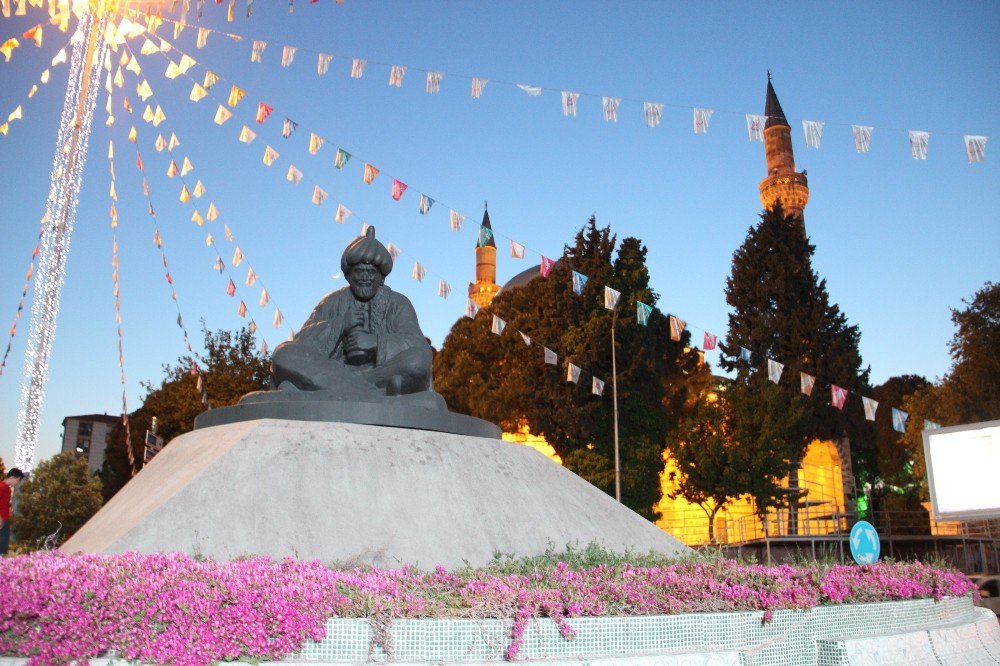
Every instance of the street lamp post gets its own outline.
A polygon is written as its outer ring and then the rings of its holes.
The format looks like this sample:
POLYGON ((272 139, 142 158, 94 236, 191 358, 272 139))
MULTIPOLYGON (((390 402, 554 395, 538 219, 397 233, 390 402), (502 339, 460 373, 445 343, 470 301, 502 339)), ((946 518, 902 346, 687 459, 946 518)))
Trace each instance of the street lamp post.
POLYGON ((613 318, 611 332, 612 354, 612 377, 613 399, 613 418, 615 493, 616 501, 621 502, 620 477, 619 440, 617 386, 616 355, 615 331, 618 311, 618 306, 616 303, 613 313, 613 318))

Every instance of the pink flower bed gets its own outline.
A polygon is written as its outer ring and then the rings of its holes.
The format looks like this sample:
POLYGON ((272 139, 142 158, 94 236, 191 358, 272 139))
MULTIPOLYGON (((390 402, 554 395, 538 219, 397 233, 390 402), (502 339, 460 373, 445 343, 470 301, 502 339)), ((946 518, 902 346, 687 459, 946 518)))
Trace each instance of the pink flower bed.
POLYGON ((501 575, 485 570, 420 572, 409 569, 333 571, 316 562, 256 558, 230 562, 199 561, 183 554, 65 555, 55 551, 0 559, 0 654, 30 657, 30 664, 48 664, 97 657, 112 649, 126 659, 164 664, 203 665, 217 660, 278 659, 298 650, 307 639, 321 640, 328 617, 370 618, 383 640, 393 618, 460 617, 514 620, 507 658, 516 659, 526 624, 535 616, 554 619, 566 639, 574 638, 573 617, 615 615, 649 615, 723 611, 763 611, 766 622, 775 609, 807 609, 821 604, 882 601, 967 595, 976 588, 964 575, 916 563, 883 563, 872 566, 769 566, 740 564, 734 561, 690 562, 656 567, 606 566, 574 569, 565 564, 528 573, 501 575))

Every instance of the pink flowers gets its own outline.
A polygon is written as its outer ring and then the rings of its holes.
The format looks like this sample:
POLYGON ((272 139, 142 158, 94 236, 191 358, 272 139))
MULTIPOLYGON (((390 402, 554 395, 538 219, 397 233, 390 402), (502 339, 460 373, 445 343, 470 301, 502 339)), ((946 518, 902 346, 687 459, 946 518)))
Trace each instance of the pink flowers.
POLYGON ((182 554, 64 555, 53 551, 0 559, 0 654, 30 656, 33 664, 97 657, 112 649, 128 660, 196 666, 227 659, 278 659, 300 649, 307 639, 321 640, 328 617, 366 617, 380 625, 384 637, 393 618, 492 618, 513 621, 507 659, 517 658, 526 626, 535 617, 551 617, 567 641, 577 636, 571 618, 607 615, 642 615, 721 611, 764 611, 764 621, 777 609, 802 609, 829 603, 879 601, 966 595, 975 588, 965 576, 916 563, 880 564, 864 567, 811 565, 806 567, 746 565, 724 560, 644 567, 603 565, 574 569, 562 562, 553 567, 524 567, 517 573, 501 573, 499 569, 421 572, 409 569, 336 571, 317 563, 256 558, 227 562, 199 561, 182 554))

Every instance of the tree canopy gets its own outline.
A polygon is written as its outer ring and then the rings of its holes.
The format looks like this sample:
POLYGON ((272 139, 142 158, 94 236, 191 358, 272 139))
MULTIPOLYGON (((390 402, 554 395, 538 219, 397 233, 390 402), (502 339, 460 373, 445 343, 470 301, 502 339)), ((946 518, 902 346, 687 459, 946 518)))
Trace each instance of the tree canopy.
MULTIPOLYGON (((246 393, 267 388, 269 380, 269 357, 259 353, 254 335, 245 327, 235 332, 223 330, 212 332, 204 330, 204 353, 181 356, 175 365, 166 364, 163 368, 164 377, 158 386, 145 382, 146 395, 141 406, 129 415, 132 447, 136 471, 141 470, 144 452, 144 433, 150 428, 153 416, 158 420, 158 434, 166 442, 193 429, 195 417, 207 408, 233 405, 246 393), (203 405, 202 392, 198 388, 197 372, 192 371, 196 366, 200 372, 204 392, 209 402, 203 405)), ((133 475, 128 462, 124 430, 120 424, 111 431, 101 472, 106 499, 112 497, 133 475)))
POLYGON ((41 548, 47 537, 54 535, 52 545, 56 546, 66 540, 99 510, 103 503, 101 482, 99 478, 90 472, 86 459, 72 452, 64 452, 40 463, 29 477, 18 485, 16 507, 12 528, 17 539, 29 548, 41 548))
POLYGON ((473 319, 463 318, 453 326, 434 362, 435 387, 446 399, 451 409, 495 422, 509 433, 526 424, 532 433, 546 437, 566 466, 610 494, 614 484, 611 331, 614 313, 604 307, 604 285, 621 292, 617 316, 616 335, 622 502, 647 518, 654 519, 654 506, 659 499, 664 443, 684 411, 693 380, 708 376, 694 352, 684 352, 690 340, 687 331, 680 342, 671 341, 667 317, 654 307, 646 327, 637 323, 636 300, 655 307, 658 298, 649 285, 646 250, 638 238, 625 238, 619 245, 609 227, 599 228, 593 216, 567 247, 548 277, 534 279, 520 287, 504 290, 473 319), (566 364, 572 362, 586 371, 577 385, 566 381, 566 364), (580 295, 574 294, 571 275, 574 270, 589 278, 580 295), (591 373, 607 383, 603 399, 592 394, 591 373), (493 314, 508 322, 502 336, 490 333, 493 314), (559 355, 559 364, 555 367, 544 362, 543 345, 559 355), (529 336, 532 344, 526 345, 517 330, 529 336))

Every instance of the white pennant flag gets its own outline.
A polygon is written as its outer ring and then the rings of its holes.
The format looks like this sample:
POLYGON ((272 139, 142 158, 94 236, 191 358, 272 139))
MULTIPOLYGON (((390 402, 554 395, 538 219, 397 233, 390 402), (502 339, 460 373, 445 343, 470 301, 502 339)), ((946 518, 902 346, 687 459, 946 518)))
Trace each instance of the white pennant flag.
POLYGON ((617 307, 620 297, 620 292, 605 285, 604 294, 604 305, 606 309, 613 310, 617 307))
POLYGON ((964 139, 969 162, 974 163, 983 162, 985 159, 985 150, 988 136, 964 135, 964 139))
POLYGON ((518 331, 523 341, 526 346, 531 346, 531 340, 530 336, 529 336, 522 331, 518 331))
POLYGON ((393 65, 391 68, 388 86, 401 87, 402 85, 404 76, 407 68, 404 66, 393 65))
POLYGON ((776 384, 780 383, 780 378, 783 371, 784 365, 772 359, 768 358, 768 376, 769 380, 776 384))
POLYGON ((567 369, 567 375, 566 380, 574 383, 578 383, 582 369, 572 363, 569 363, 567 369))
POLYGON ((473 99, 479 99, 481 96, 488 82, 488 79, 478 78, 473 78, 471 86, 471 95, 473 99))
POLYGON ((362 78, 362 77, 366 63, 366 60, 360 59, 353 59, 352 62, 351 78, 358 79, 362 78))
POLYGON ((852 128, 856 150, 860 153, 865 153, 869 152, 872 132, 874 128, 869 126, 852 125, 852 128))
POLYGON ((270 299, 266 288, 263 288, 261 294, 259 301, 259 306, 263 308, 266 306, 270 299))
POLYGON ((265 165, 270 166, 278 159, 279 153, 269 146, 266 146, 265 152, 262 160, 265 165))
POLYGON ((327 54, 321 53, 318 55, 317 70, 317 74, 321 76, 326 74, 328 70, 329 64, 334 56, 327 54))
POLYGON ((438 72, 428 71, 426 79, 426 92, 430 94, 437 94, 440 90, 440 83, 443 76, 443 72, 438 72))
POLYGON ((320 205, 324 202, 327 197, 327 192, 322 189, 317 185, 315 185, 313 194, 312 199, 312 203, 316 205, 320 205))
POLYGON ((917 131, 909 130, 909 139, 911 150, 911 154, 914 159, 921 160, 926 160, 930 133, 925 131, 917 131))
POLYGON ((262 62, 262 54, 266 46, 266 42, 260 41, 254 41, 252 46, 251 61, 254 62, 262 62))
POLYGON ((620 103, 621 99, 612 97, 602 97, 602 103, 604 119, 607 122, 617 122, 618 107, 620 103))
POLYGON ((750 141, 757 141, 764 142, 764 137, 763 133, 766 121, 766 116, 753 114, 746 114, 746 120, 748 135, 750 141))
POLYGON ((862 400, 866 419, 870 421, 875 421, 877 408, 879 403, 876 401, 870 398, 862 396, 862 400))
POLYGON ((501 335, 505 329, 506 325, 506 322, 494 314, 493 316, 491 330, 492 334, 501 335))
POLYGON ((479 306, 475 302, 471 300, 467 300, 465 313, 465 317, 474 319, 476 315, 479 311, 479 306))
POLYGON ((286 176, 286 180, 295 184, 299 184, 302 178, 302 172, 295 167, 294 165, 290 165, 289 169, 286 176))
POLYGON ((648 128, 653 128, 659 125, 661 121, 662 111, 664 105, 662 103, 644 102, 644 109, 645 123, 648 128))
POLYGON ((592 377, 592 394, 599 396, 603 396, 605 384, 604 382, 596 377, 592 377))
POLYGON ((577 114, 577 101, 580 93, 566 91, 562 91, 562 108, 564 116, 571 116, 575 117, 577 114))
POLYGON ((293 46, 284 46, 282 54, 281 65, 283 67, 288 67, 292 64, 297 48, 293 46))
POLYGON ((343 204, 339 204, 335 216, 335 221, 338 223, 342 223, 351 215, 351 211, 349 211, 343 204))
POLYGON ((819 150, 824 126, 824 122, 820 121, 802 120, 806 146, 818 149, 819 150))
POLYGON ((704 108, 693 108, 693 129, 695 133, 707 133, 710 119, 714 112, 714 109, 704 108))
POLYGON ((542 89, 541 87, 524 84, 517 84, 517 87, 524 91, 524 92, 530 96, 536 97, 541 95, 542 89))
POLYGON ((415 262, 411 275, 411 277, 421 283, 426 275, 426 270, 419 262, 415 262))
POLYGON ((244 143, 250 143, 256 138, 256 134, 246 126, 244 125, 239 136, 239 140, 244 143))
POLYGON ((460 230, 464 221, 464 216, 456 211, 451 209, 450 214, 450 225, 452 230, 456 232, 460 230))
POLYGON ((309 145, 308 149, 311 154, 315 155, 322 146, 324 142, 324 138, 311 132, 310 138, 309 145))
POLYGON ((521 244, 515 241, 511 240, 510 243, 510 247, 511 257, 518 259, 523 259, 525 255, 525 247, 521 244))
POLYGON ((451 286, 447 282, 443 280, 439 280, 438 291, 438 296, 442 298, 447 299, 450 294, 451 290, 451 286))
POLYGON ((543 347, 544 353, 544 361, 546 364, 557 365, 558 361, 558 357, 556 353, 546 347, 543 347))
POLYGON ((249 267, 247 276, 245 282, 246 286, 253 286, 256 281, 256 277, 254 269, 252 267, 249 267))
POLYGON ((386 244, 386 249, 394 261, 397 259, 401 252, 401 250, 391 242, 386 244))

